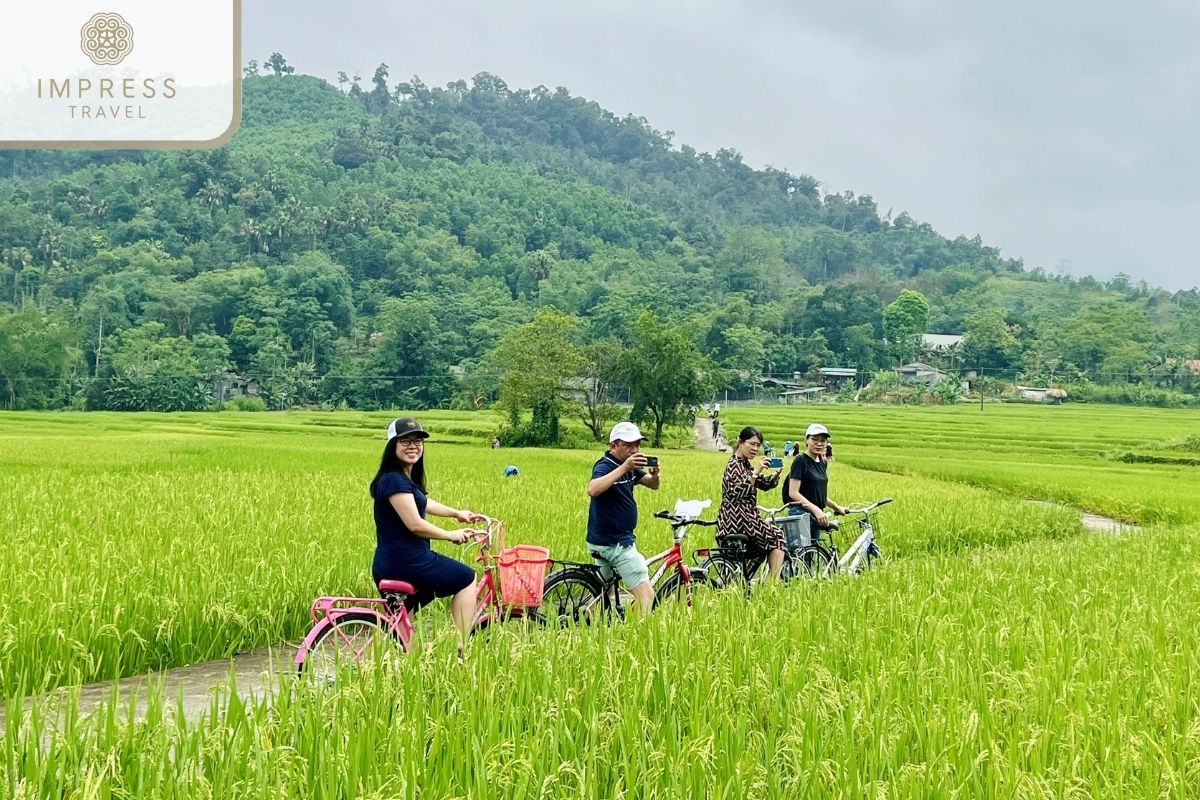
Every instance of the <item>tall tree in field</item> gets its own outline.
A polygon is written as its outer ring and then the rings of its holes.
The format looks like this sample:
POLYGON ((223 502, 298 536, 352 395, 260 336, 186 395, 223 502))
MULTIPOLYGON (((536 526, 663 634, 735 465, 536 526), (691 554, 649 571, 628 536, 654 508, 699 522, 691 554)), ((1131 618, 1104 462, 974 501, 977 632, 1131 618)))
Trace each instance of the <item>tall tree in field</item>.
POLYGON ((929 312, 929 302, 922 293, 914 290, 903 289, 897 299, 884 308, 883 321, 884 331, 896 357, 903 362, 911 359, 916 351, 921 334, 925 331, 929 312))
POLYGON ((561 441, 560 419, 572 402, 567 397, 572 382, 579 374, 584 361, 572 340, 575 323, 570 316, 550 308, 541 308, 531 321, 504 334, 488 360, 505 374, 500 385, 500 406, 508 412, 510 425, 507 437, 509 443, 524 445, 556 445, 561 441), (531 411, 532 418, 528 426, 521 424, 524 411, 531 411))
POLYGON ((653 446, 661 446, 664 426, 684 420, 687 406, 700 403, 718 383, 720 371, 716 364, 702 354, 676 327, 660 324, 656 317, 648 312, 642 312, 634 326, 635 343, 623 360, 622 376, 630 388, 635 416, 642 412, 650 415, 654 422, 653 446))
POLYGON ((616 418, 619 412, 612 398, 612 385, 619 377, 624 350, 616 340, 606 339, 587 344, 582 349, 583 362, 582 369, 584 399, 580 406, 580 418, 592 433, 596 441, 602 441, 610 421, 616 418))

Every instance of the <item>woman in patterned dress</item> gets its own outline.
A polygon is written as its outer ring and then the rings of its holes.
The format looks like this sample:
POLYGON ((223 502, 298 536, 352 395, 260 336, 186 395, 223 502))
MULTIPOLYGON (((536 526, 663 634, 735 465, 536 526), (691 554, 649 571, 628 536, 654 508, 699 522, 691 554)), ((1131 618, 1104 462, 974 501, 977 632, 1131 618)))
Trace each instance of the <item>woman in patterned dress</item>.
POLYGON ((740 533, 750 537, 750 556, 766 555, 770 577, 778 578, 784 558, 784 533, 781 529, 760 518, 757 508, 757 491, 776 488, 782 471, 778 469, 771 474, 764 474, 770 464, 767 457, 758 458, 758 453, 763 441, 762 435, 756 428, 747 426, 740 432, 737 445, 724 473, 722 481, 722 498, 717 517, 717 535, 740 533))

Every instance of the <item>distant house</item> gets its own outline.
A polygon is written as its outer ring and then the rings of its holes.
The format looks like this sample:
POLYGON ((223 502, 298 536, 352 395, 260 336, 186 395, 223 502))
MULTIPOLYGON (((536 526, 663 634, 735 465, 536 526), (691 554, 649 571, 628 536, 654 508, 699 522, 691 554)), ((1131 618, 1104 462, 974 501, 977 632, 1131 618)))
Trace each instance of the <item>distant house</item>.
POLYGON ((810 403, 817 401, 822 393, 825 391, 825 387, 817 386, 819 387, 811 387, 781 391, 778 398, 779 402, 783 404, 810 403))
POLYGON ((219 402, 226 402, 240 396, 259 396, 260 388, 257 380, 236 375, 224 375, 215 379, 213 383, 213 397, 219 402))
POLYGON ((786 404, 813 402, 826 388, 822 386, 806 387, 799 379, 799 373, 795 373, 793 380, 788 380, 767 376, 761 376, 757 379, 760 386, 767 388, 775 388, 779 389, 778 402, 786 404))
POLYGON ((964 338, 962 335, 941 334, 927 334, 921 334, 922 348, 932 353, 945 353, 956 347, 961 348, 964 338))
POLYGON ((1194 375, 1200 375, 1200 359, 1186 359, 1181 362, 1174 357, 1169 357, 1165 359, 1166 365, 1174 369, 1180 363, 1183 369, 1194 375))
POLYGON ((1055 404, 1061 403, 1067 396, 1066 391, 1060 388, 1050 388, 1028 387, 1018 385, 1017 388, 1020 399, 1035 402, 1055 404))
POLYGON ((847 382, 855 382, 858 372, 857 368, 839 368, 823 367, 818 369, 823 386, 830 391, 837 391, 847 382))
POLYGON ((946 372, 923 362, 914 362, 900 366, 897 370, 902 385, 921 385, 930 388, 949 376, 946 372))
POLYGON ((577 377, 567 379, 562 387, 561 394, 568 399, 583 401, 594 395, 597 389, 597 379, 593 377, 587 377, 581 378, 577 377))

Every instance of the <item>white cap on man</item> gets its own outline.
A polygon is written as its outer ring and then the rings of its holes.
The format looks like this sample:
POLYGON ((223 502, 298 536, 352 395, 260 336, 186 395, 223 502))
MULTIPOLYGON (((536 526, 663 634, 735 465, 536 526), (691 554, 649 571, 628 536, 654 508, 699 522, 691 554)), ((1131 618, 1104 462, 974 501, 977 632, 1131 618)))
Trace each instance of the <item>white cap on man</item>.
POLYGON ((619 440, 628 443, 640 442, 645 439, 637 425, 631 422, 625 421, 617 423, 612 429, 609 438, 609 442, 611 443, 619 440))
POLYGON ((825 426, 819 423, 811 423, 806 430, 805 437, 807 438, 818 435, 822 435, 829 436, 829 432, 825 426))

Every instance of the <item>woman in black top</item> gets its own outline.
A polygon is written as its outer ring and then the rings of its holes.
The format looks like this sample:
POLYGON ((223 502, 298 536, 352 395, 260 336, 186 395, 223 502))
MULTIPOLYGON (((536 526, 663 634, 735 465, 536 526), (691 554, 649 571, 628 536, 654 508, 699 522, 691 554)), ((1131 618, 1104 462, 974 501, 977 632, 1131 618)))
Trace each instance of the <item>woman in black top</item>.
POLYGON ((444 530, 425 520, 427 514, 449 518, 465 523, 484 519, 471 511, 454 509, 437 502, 428 496, 425 481, 424 444, 429 435, 415 418, 401 417, 389 424, 388 437, 379 468, 370 486, 373 499, 377 541, 372 570, 376 584, 385 579, 410 582, 417 591, 405 599, 405 606, 413 612, 437 597, 451 596, 452 615, 459 634, 459 658, 476 611, 475 572, 470 566, 432 550, 430 540, 437 539, 462 544, 470 540, 473 529, 444 530))
POLYGON ((797 513, 808 512, 820 528, 828 527, 828 518, 824 508, 829 507, 836 514, 844 514, 847 509, 828 497, 827 461, 825 455, 829 440, 828 430, 818 422, 808 426, 805 437, 805 450, 794 459, 788 478, 784 483, 783 502, 790 504, 797 513))

